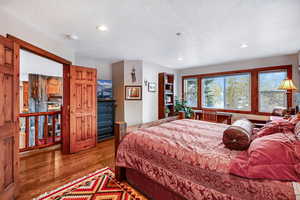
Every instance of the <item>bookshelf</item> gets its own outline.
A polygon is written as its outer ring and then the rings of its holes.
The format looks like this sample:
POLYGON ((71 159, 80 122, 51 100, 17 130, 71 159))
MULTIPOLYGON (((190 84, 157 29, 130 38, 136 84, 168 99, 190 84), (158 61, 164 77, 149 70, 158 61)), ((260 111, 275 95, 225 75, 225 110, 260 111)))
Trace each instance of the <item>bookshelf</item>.
POLYGON ((158 104, 159 102, 158 111, 158 118, 161 119, 165 118, 169 116, 173 116, 174 114, 174 74, 163 73, 159 73, 159 87, 158 104), (168 110, 170 111, 168 115, 166 114, 166 110, 168 110))

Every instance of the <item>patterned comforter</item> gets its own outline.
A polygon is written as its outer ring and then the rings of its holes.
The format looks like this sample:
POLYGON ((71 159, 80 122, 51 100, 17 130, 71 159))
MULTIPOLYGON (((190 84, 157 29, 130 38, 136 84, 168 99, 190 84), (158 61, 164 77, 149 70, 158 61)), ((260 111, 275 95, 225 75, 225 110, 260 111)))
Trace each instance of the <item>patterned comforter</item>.
POLYGON ((256 199, 260 200, 283 199, 296 199, 293 186, 296 183, 271 180, 257 179, 256 180, 243 178, 229 174, 230 164, 233 159, 238 155, 239 151, 233 151, 225 148, 222 142, 223 132, 229 125, 212 123, 196 120, 186 120, 178 120, 152 127, 138 130, 127 134, 123 139, 118 149, 116 163, 117 166, 135 169, 152 179, 184 197, 189 200, 210 199, 236 199, 251 200, 256 199))

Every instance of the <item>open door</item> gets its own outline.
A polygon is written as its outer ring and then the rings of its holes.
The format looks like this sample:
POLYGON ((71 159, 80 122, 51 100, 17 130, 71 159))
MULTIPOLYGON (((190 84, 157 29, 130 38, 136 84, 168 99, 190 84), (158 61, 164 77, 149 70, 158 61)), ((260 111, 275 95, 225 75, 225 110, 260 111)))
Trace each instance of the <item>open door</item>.
POLYGON ((93 68, 88 68, 76 66, 71 66, 70 69, 70 133, 70 153, 73 153, 96 146, 97 131, 96 126, 97 126, 96 115, 97 111, 96 96, 96 82, 97 70, 93 68))
POLYGON ((18 130, 19 96, 19 46, 12 41, 0 35, 0 199, 10 200, 14 199, 17 195, 18 191, 18 154, 19 150, 18 143, 18 130))

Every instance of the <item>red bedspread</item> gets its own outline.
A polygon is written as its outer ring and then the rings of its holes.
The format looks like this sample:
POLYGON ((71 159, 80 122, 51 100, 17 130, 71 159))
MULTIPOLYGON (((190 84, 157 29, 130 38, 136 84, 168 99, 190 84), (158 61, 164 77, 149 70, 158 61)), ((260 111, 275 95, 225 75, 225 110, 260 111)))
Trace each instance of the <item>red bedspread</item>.
POLYGON ((169 188, 189 200, 210 199, 262 199, 266 200, 271 199, 295 199, 294 190, 291 182, 286 182, 270 180, 260 180, 246 179, 229 174, 229 167, 232 159, 236 157, 239 152, 226 149, 222 143, 222 135, 224 130, 229 125, 212 123, 187 119, 185 120, 177 120, 172 122, 149 128, 142 129, 132 132, 125 136, 119 147, 117 155, 116 165, 137 170, 144 174, 148 177, 169 188))

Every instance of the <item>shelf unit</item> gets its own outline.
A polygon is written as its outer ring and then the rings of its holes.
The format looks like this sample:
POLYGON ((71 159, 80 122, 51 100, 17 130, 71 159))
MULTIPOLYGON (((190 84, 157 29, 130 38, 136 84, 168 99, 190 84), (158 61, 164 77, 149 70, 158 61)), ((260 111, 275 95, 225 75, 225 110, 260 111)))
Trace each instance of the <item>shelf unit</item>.
POLYGON ((173 116, 174 114, 174 74, 170 74, 163 72, 165 73, 159 73, 159 88, 158 103, 159 103, 158 110, 158 118, 161 119, 165 118, 169 116, 173 116), (167 108, 171 111, 170 112, 168 116, 167 116, 166 112, 165 112, 167 108))

